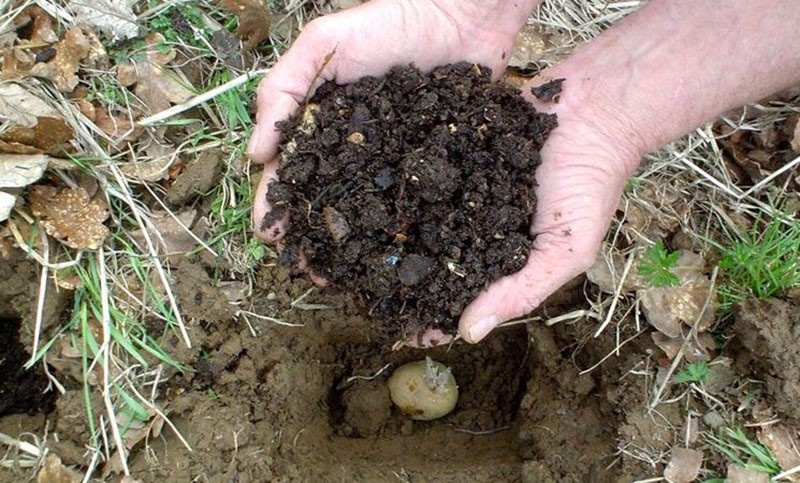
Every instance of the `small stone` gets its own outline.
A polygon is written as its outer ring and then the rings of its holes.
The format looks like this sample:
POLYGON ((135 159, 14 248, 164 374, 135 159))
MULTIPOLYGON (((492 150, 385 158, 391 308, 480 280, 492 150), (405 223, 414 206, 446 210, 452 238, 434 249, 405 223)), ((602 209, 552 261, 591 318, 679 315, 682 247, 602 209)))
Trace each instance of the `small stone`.
POLYGON ((398 274, 400 281, 403 285, 410 286, 415 285, 421 281, 431 272, 435 262, 432 258, 415 254, 410 254, 403 258, 399 267, 398 274))
POLYGON ((323 215, 325 223, 334 242, 338 242, 347 237, 350 232, 350 227, 343 215, 333 208, 328 206, 323 208, 323 215))
POLYGON ((703 422, 707 425, 713 429, 717 429, 725 425, 726 423, 725 419, 716 411, 711 411, 703 415, 703 422))
POLYGON ((347 137, 347 141, 353 144, 358 145, 363 145, 365 141, 365 137, 362 133, 358 132, 354 132, 347 137))
POLYGON ((671 458, 664 472, 664 477, 669 481, 673 483, 688 483, 696 479, 702 466, 703 458, 703 453, 699 451, 680 447, 673 448, 671 458))
POLYGON ((395 184, 395 180, 393 170, 388 167, 380 171, 373 179, 374 183, 379 187, 383 189, 387 189, 395 184))

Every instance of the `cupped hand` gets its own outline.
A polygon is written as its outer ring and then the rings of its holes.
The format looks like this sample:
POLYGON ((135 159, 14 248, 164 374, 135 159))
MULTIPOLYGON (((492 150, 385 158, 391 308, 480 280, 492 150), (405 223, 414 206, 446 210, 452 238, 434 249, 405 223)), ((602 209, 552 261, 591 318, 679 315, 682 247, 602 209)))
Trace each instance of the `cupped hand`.
POLYGON ((256 124, 248 149, 249 156, 256 162, 267 163, 255 196, 253 219, 257 234, 268 241, 275 242, 283 236, 283 224, 263 226, 261 221, 270 208, 266 201, 267 186, 276 177, 278 145, 281 137, 274 123, 288 118, 325 81, 348 83, 368 75, 380 76, 394 66, 412 64, 423 70, 461 61, 477 63, 491 68, 497 77, 502 72, 516 35, 536 0, 372 0, 358 7, 316 19, 308 24, 289 51, 280 59, 263 80, 258 88, 256 124))
MULTIPOLYGON (((253 216, 257 234, 271 243, 283 237, 282 223, 262 227, 261 221, 270 208, 266 201, 267 185, 276 178, 279 133, 274 124, 289 117, 324 81, 351 82, 367 75, 382 75, 394 66, 412 63, 424 70, 464 60, 491 67, 496 77, 501 74, 516 34, 536 0, 373 0, 361 6, 315 20, 308 25, 292 47, 272 69, 259 86, 257 122, 248 150, 253 161, 267 163, 255 196, 253 216)), ((523 270, 494 282, 467 307, 460 320, 459 332, 466 341, 476 343, 501 323, 531 311, 557 289, 590 266, 601 243, 627 179, 637 164, 641 153, 626 122, 617 118, 610 106, 591 97, 592 89, 580 85, 584 80, 568 77, 559 104, 543 105, 531 97, 528 85, 522 93, 541 110, 558 113, 559 123, 544 146, 537 176, 538 211, 533 222, 534 247, 523 270)), ((448 342, 451 338, 433 332, 413 335, 407 345, 426 346, 448 342)))
POLYGON ((554 77, 546 72, 523 88, 523 96, 541 111, 557 113, 559 126, 552 131, 541 152, 542 162, 537 171, 537 211, 532 222, 531 233, 535 238, 532 250, 522 270, 494 282, 465 309, 460 319, 459 333, 468 342, 477 343, 499 324, 529 313, 559 288, 591 266, 608 228, 627 180, 639 162, 642 152, 634 129, 614 111, 614 106, 596 97, 590 83, 578 76, 566 78, 558 104, 544 104, 533 97, 530 88, 554 77))

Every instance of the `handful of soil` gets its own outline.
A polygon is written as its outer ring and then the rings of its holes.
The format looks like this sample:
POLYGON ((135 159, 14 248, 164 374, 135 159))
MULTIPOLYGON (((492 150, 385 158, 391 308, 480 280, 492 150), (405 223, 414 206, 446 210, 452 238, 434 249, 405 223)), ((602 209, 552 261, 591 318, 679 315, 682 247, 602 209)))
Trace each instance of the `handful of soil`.
POLYGON ((302 114, 281 124, 285 139, 278 173, 281 180, 270 185, 267 198, 274 208, 261 223, 265 227, 290 214, 280 261, 290 267, 297 267, 302 253, 313 273, 330 281, 334 287, 356 294, 365 311, 382 321, 389 334, 409 333, 421 328, 438 328, 449 334, 456 334, 459 315, 469 302, 492 281, 523 268, 531 246, 530 221, 536 209, 535 171, 540 162, 539 150, 556 123, 556 116, 539 113, 514 88, 492 82, 490 69, 463 63, 438 68, 426 76, 413 67, 397 67, 383 78, 368 77, 349 85, 323 84, 302 114))

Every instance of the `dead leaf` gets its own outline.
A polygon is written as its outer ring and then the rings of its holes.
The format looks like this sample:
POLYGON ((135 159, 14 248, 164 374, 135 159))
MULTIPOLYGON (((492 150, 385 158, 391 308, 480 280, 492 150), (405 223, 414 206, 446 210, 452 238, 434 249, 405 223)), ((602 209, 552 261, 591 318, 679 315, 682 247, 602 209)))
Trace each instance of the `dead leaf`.
MULTIPOLYGON (((197 213, 193 208, 176 214, 175 217, 164 211, 154 211, 151 216, 154 229, 148 232, 161 253, 168 254, 183 254, 194 249, 197 243, 189 231, 196 217, 197 213)), ((130 233, 134 240, 139 240, 144 241, 144 236, 142 230, 140 229, 130 233)))
MULTIPOLYGON (((618 285, 622 277, 626 263, 625 257, 617 251, 613 251, 606 243, 598 254, 596 261, 586 272, 587 278, 605 293, 615 293, 618 285)), ((637 266, 637 260, 634 260, 623 283, 622 289, 622 293, 627 293, 646 288, 647 284, 643 277, 638 273, 637 266)))
MULTIPOLYGON (((20 188, 31 184, 39 180, 44 173, 47 167, 49 157, 41 154, 28 155, 0 154, 0 188, 20 188)), ((16 202, 16 197, 11 193, 0 191, 0 221, 5 221, 9 216, 16 202)))
POLYGON ((31 184, 39 180, 47 168, 49 157, 43 154, 29 155, 18 155, 0 154, 0 188, 19 187, 23 187, 31 184))
POLYGON ((135 126, 128 116, 117 114, 112 114, 100 105, 95 108, 95 125, 110 137, 116 141, 132 141, 138 138, 143 129, 135 126))
POLYGON ((690 364, 701 360, 705 361, 709 360, 711 356, 711 352, 715 347, 713 336, 707 333, 703 333, 699 334, 695 337, 670 337, 659 330, 650 334, 654 342, 665 354, 669 359, 673 359, 683 347, 683 355, 690 364))
POLYGON ((14 241, 13 236, 10 229, 6 223, 4 226, 0 227, 0 259, 7 260, 9 259, 14 249, 14 241))
MULTIPOLYGON (((762 427, 757 436, 759 442, 771 450, 779 464, 781 469, 785 471, 795 467, 800 466, 800 444, 796 432, 782 425, 775 425, 762 427)), ((791 481, 800 481, 800 473, 786 477, 791 481)))
POLYGON ((10 216, 11 212, 16 204, 16 198, 14 195, 1 191, 0 192, 0 222, 7 220, 10 216))
POLYGON ((169 108, 172 103, 176 104, 186 101, 192 95, 192 91, 179 81, 174 74, 168 71, 166 65, 175 58, 176 53, 174 49, 170 49, 162 53, 160 48, 165 41, 164 37, 158 33, 154 33, 147 36, 146 41, 148 46, 145 52, 145 60, 133 60, 131 64, 121 65, 118 69, 118 81, 125 86, 133 86, 134 92, 148 108, 151 113, 156 113, 169 108))
POLYGON ((77 1, 73 0, 70 5, 75 15, 75 24, 93 27, 111 38, 113 42, 135 38, 139 35, 139 28, 132 7, 136 4, 136 0, 83 0, 77 1))
POLYGON ((768 473, 760 472, 743 467, 736 464, 730 464, 728 467, 726 483, 770 483, 770 478, 768 473))
POLYGON ((48 44, 57 42, 58 38, 53 29, 53 19, 40 7, 35 4, 24 9, 16 16, 14 20, 17 30, 30 25, 30 44, 44 43, 48 44))
POLYGON ((91 44, 89 40, 80 28, 71 28, 65 33, 64 38, 55 46, 56 52, 55 57, 49 61, 36 63, 30 70, 29 75, 50 79, 61 92, 71 92, 78 84, 77 72, 81 61, 88 56, 91 50, 91 44))
POLYGON ((243 51, 248 52, 254 48, 269 36, 270 20, 270 15, 263 1, 261 0, 222 0, 221 4, 225 8, 231 11, 238 19, 238 24, 236 35, 243 41, 243 51))
POLYGON ((239 50, 239 40, 233 35, 223 28, 213 33, 210 43, 217 57, 230 67, 240 70, 244 68, 244 60, 239 50))
POLYGON ((712 293, 711 280, 703 273, 705 266, 705 261, 702 256, 686 250, 681 250, 681 254, 675 266, 669 269, 678 279, 680 285, 669 287, 651 287, 638 290, 637 294, 640 298, 643 312, 649 323, 662 333, 671 338, 682 337, 682 324, 690 327, 698 322, 697 331, 703 333, 714 321, 714 316, 717 300, 716 291, 712 293), (710 293, 711 298, 705 308, 710 293))
POLYGON ((708 279, 688 283, 675 287, 656 287, 639 291, 643 312, 649 323, 661 332, 670 337, 681 337, 683 324, 690 327, 697 323, 699 332, 705 331, 714 321, 714 315, 716 303, 716 293, 711 293, 711 302, 705 307, 707 299, 711 290, 710 281, 708 279))
POLYGON ((795 125, 790 143, 792 148, 795 153, 800 153, 800 118, 796 120, 795 125))
POLYGON ((62 155, 72 150, 70 143, 74 136, 74 131, 61 117, 39 117, 36 125, 32 128, 21 126, 12 126, 0 135, 0 140, 6 143, 8 147, 30 147, 55 156, 62 155))
POLYGON ((671 458, 664 472, 664 476, 669 482, 676 483, 688 483, 694 481, 697 477, 701 468, 703 460, 703 453, 696 450, 678 447, 672 449, 671 458))
POLYGON ((37 475, 37 483, 77 483, 82 481, 81 475, 63 465, 61 459, 53 453, 49 453, 46 458, 44 466, 39 471, 37 475))
POLYGON ((12 125, 16 125, 31 128, 35 127, 38 122, 38 117, 59 117, 58 111, 39 97, 33 94, 18 84, 10 82, 0 84, 0 116, 12 125))
POLYGON ((59 189, 54 187, 39 185, 32 188, 29 192, 28 196, 32 211, 34 215, 43 217, 41 223, 47 233, 68 246, 78 249, 98 249, 110 232, 103 223, 109 216, 107 205, 102 196, 91 198, 83 188, 69 188, 59 189))
POLYGON ((163 156, 149 161, 139 162, 137 161, 119 165, 120 171, 127 177, 144 181, 158 181, 167 178, 170 166, 178 159, 176 156, 163 156))

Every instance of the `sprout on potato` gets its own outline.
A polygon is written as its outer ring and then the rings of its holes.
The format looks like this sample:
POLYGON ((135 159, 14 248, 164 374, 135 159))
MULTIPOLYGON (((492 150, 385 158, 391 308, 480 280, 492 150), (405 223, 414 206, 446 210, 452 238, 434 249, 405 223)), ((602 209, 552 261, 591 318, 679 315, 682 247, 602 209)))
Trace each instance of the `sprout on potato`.
POLYGON ((458 387, 449 367, 427 357, 425 361, 417 361, 405 364, 394 371, 387 384, 390 392, 391 399, 401 412, 416 420, 431 420, 439 418, 449 413, 455 408, 458 397, 458 387))

